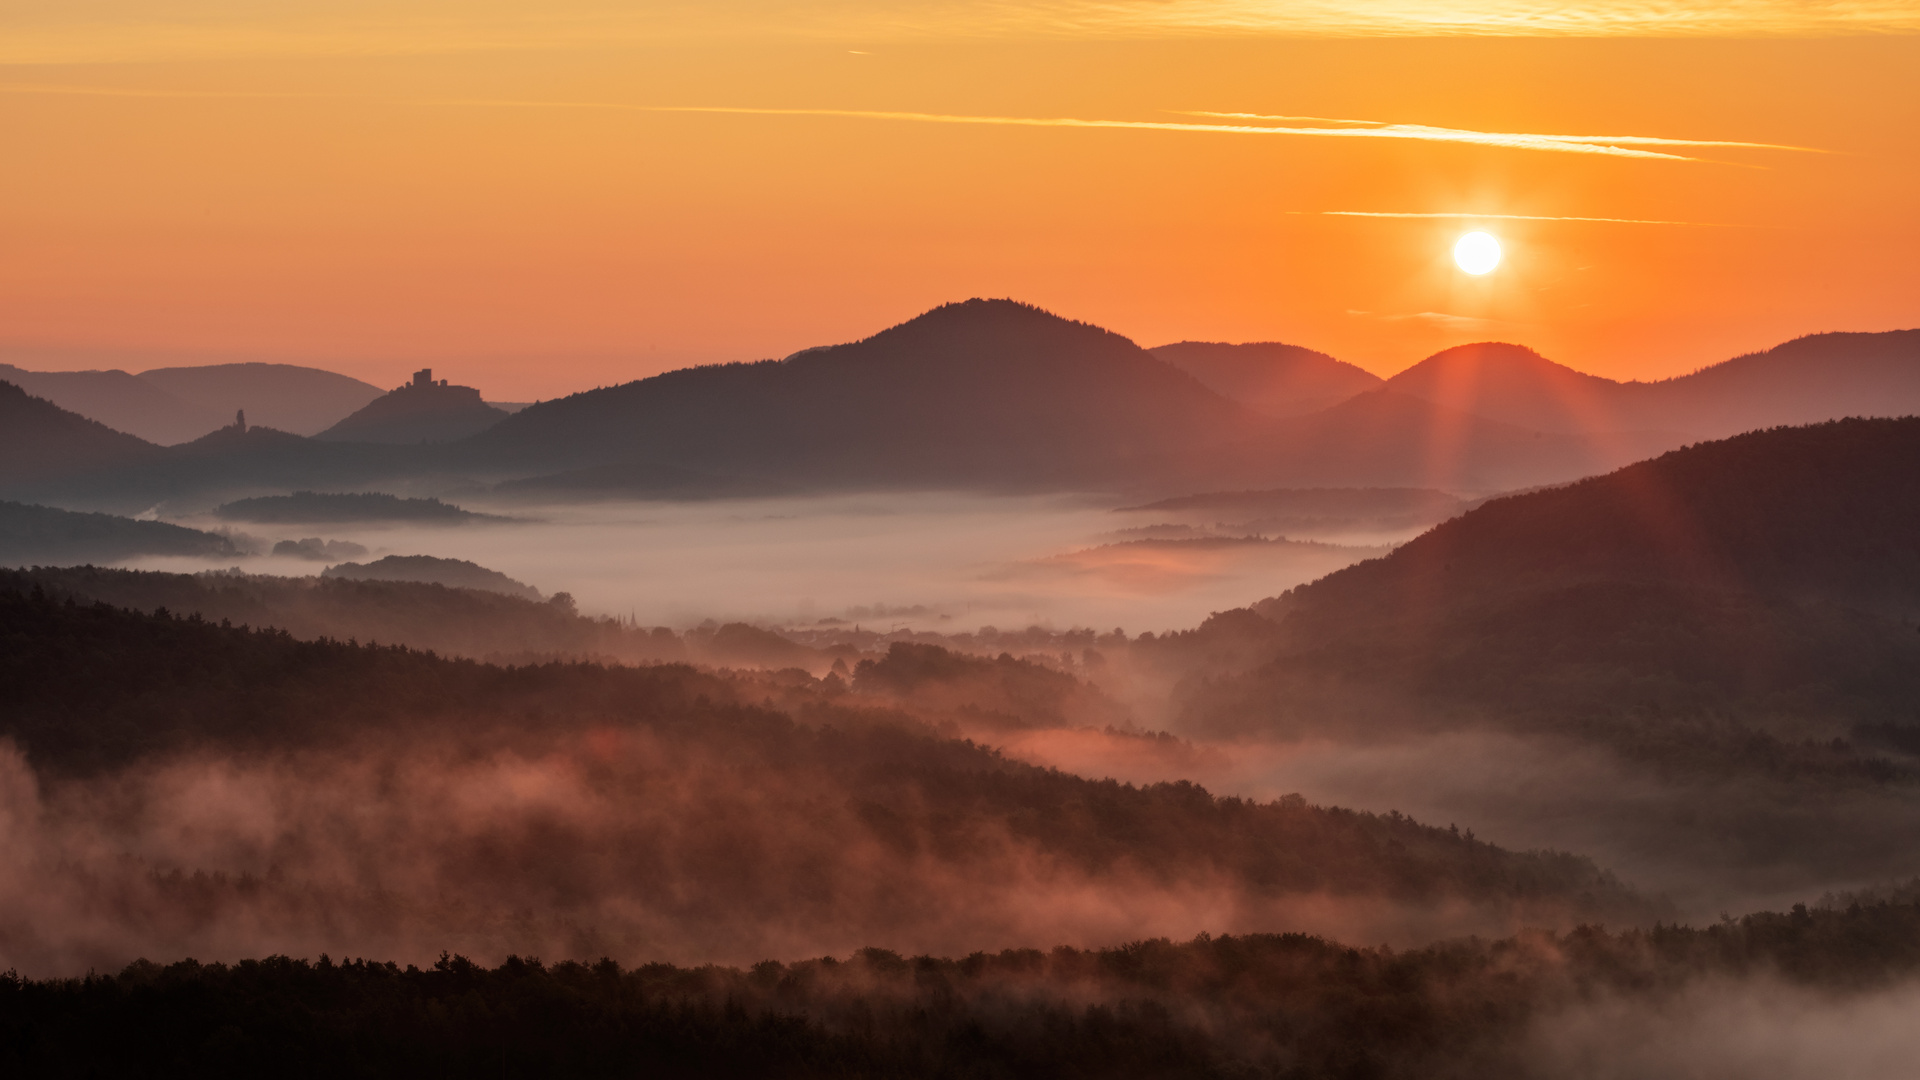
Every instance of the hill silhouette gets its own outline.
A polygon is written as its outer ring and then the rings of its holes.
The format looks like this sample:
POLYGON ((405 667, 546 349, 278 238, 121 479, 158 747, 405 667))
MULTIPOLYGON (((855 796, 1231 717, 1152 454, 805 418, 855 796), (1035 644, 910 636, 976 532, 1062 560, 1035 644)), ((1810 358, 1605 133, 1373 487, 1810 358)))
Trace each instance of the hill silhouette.
POLYGON ((215 507, 214 514, 222 519, 267 523, 322 523, 388 521, 453 524, 511 520, 500 516, 472 512, 434 498, 406 498, 378 492, 336 493, 297 491, 289 495, 261 496, 237 500, 215 507))
POLYGON ((153 444, 113 429, 30 394, 12 383, 0 382, 0 483, 27 483, 51 480, 91 471, 155 460, 162 450, 153 444))
POLYGON ((1487 344, 1446 351, 1384 384, 1318 411, 1276 418, 1223 397, 1180 369, 1114 333, 1008 300, 975 300, 942 306, 859 342, 802 351, 783 360, 692 368, 540 403, 505 418, 471 391, 430 380, 385 396, 314 441, 235 425, 123 468, 76 469, 52 454, 45 472, 24 464, 7 494, 28 499, 141 510, 163 499, 216 499, 305 488, 365 488, 428 478, 499 483, 502 492, 534 497, 635 496, 690 498, 862 489, 1095 490, 1149 497, 1232 488, 1425 487, 1472 495, 1525 488, 1593 475, 1671 448, 1689 438, 1683 423, 1726 426, 1778 406, 1816 414, 1888 393, 1879 411, 1894 410, 1916 336, 1824 335, 1664 384, 1620 384, 1567 370, 1517 346, 1487 344), (1825 396, 1771 390, 1842 369, 1864 374, 1825 396))
POLYGON ((960 486, 1010 489, 1111 488, 1176 490, 1238 482, 1501 487, 1573 477, 1632 458, 1606 456, 1575 437, 1545 436, 1393 394, 1363 394, 1330 410, 1288 419, 1271 418, 1225 398, 1117 334, 1010 301, 977 299, 943 306, 858 343, 809 350, 781 360, 688 369, 532 406, 454 449, 475 465, 551 470, 553 475, 519 482, 516 488, 661 490, 905 486, 960 486))
POLYGON ((1443 350, 1385 381, 1393 391, 1534 430, 1562 432, 1607 432, 1633 430, 1639 423, 1625 399, 1628 392, 1623 384, 1562 366, 1523 346, 1488 341, 1443 350))
POLYGON ((1185 371, 1217 393, 1270 416, 1293 416, 1328 408, 1359 393, 1380 387, 1382 379, 1360 368, 1315 350, 1275 342, 1235 344, 1203 342, 1181 342, 1150 349, 1151 354, 1185 371))
POLYGON ((122 370, 38 372, 0 364, 0 377, 25 389, 29 393, 112 428, 161 445, 170 445, 194 439, 231 421, 233 415, 180 398, 163 387, 122 370))
POLYGON ((378 386, 324 369, 280 363, 246 362, 149 369, 136 377, 224 420, 244 409, 250 423, 302 435, 314 435, 368 404, 382 393, 378 386))
POLYGON ((355 580, 388 581, 406 581, 442 585, 452 588, 475 589, 533 600, 542 599, 539 591, 502 573, 482 567, 469 561, 421 555, 390 555, 366 564, 347 562, 328 568, 321 577, 355 580))
POLYGON ((308 435, 319 432, 379 396, 379 389, 354 378, 318 369, 285 364, 237 363, 153 369, 134 374, 121 370, 31 371, 0 364, 0 376, 70 411, 163 446, 191 441, 232 422, 237 411, 246 411, 252 424, 308 435))
POLYGON ((433 381, 431 369, 422 369, 405 385, 374 400, 315 436, 320 440, 394 444, 444 443, 456 441, 486 430, 509 414, 485 404, 476 388, 450 385, 447 380, 433 381))
POLYGON ((1101 481, 1148 468, 1258 429, 1259 419, 1115 334, 1009 301, 973 300, 938 308, 858 343, 807 350, 784 360, 694 368, 531 406, 468 442, 475 453, 495 462, 535 461, 557 471, 599 466, 669 467, 837 485, 922 483, 1035 487, 1101 481))
POLYGON ((1879 333, 1825 333, 1800 338, 1767 351, 1732 359, 1684 376, 1656 382, 1620 382, 1575 371, 1520 345, 1486 342, 1445 350, 1394 376, 1384 384, 1393 391, 1526 428, 1567 433, 1664 432, 1675 444, 1769 427, 1812 423, 1851 416, 1899 416, 1920 413, 1920 329, 1879 333))
POLYGON ((1847 421, 1753 433, 1688 448, 1566 487, 1492 500, 1378 559, 1356 565, 1256 606, 1280 626, 1269 666, 1208 707, 1217 722, 1256 715, 1284 725, 1447 717, 1574 733, 1688 767, 1828 768, 1876 776, 1879 768, 1840 743, 1864 723, 1908 725, 1920 682, 1920 486, 1920 419, 1847 421), (1280 711, 1248 704, 1287 700, 1280 711))

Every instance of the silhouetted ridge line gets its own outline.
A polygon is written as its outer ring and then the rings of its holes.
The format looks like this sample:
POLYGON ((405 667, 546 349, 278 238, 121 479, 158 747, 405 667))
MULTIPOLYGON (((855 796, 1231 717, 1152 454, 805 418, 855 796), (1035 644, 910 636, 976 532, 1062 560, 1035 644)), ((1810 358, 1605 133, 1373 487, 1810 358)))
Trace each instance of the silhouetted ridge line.
POLYGON ((1203 696, 1194 708, 1216 725, 1310 732, 1319 725, 1500 724, 1590 738, 1681 772, 1753 772, 1906 782, 1920 763, 1889 762, 1852 744, 1857 724, 1908 723, 1920 688, 1920 488, 1920 419, 1848 420, 1760 432, 1691 447, 1576 484, 1494 500, 1441 524, 1387 556, 1350 567, 1256 606, 1280 625, 1266 669, 1203 696))

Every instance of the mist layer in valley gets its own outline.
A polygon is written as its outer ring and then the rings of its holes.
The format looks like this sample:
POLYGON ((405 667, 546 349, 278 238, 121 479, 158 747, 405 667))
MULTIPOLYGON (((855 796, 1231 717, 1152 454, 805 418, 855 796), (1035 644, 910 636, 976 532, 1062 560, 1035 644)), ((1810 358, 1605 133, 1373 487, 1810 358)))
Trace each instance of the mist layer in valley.
MULTIPOLYGON (((870 626, 970 632, 982 626, 1167 630, 1196 625, 1208 615, 1384 552, 1386 542, 1413 536, 1416 525, 1384 533, 1363 520, 1298 543, 1279 531, 1185 525, 1168 536, 1141 536, 1128 532, 1176 515, 1117 511, 1111 498, 913 493, 689 502, 637 501, 512 505, 517 521, 479 527, 351 521, 281 525, 192 516, 177 519, 180 524, 242 532, 264 551, 285 540, 345 541, 366 548, 369 557, 423 554, 471 561, 547 592, 572 594, 586 613, 630 616, 642 624, 685 628, 707 620, 804 627, 833 619, 870 626)), ((248 572, 298 576, 319 568, 296 557, 237 560, 211 557, 153 556, 123 560, 128 567, 184 572, 240 566, 248 572)), ((487 502, 460 500, 463 509, 486 510, 487 502)))

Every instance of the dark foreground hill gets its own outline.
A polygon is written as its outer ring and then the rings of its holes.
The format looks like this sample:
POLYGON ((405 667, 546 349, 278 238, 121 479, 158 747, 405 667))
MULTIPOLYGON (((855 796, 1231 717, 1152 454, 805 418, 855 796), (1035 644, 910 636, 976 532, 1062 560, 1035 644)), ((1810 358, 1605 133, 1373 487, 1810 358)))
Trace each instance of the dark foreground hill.
POLYGON ((78 513, 48 507, 0 501, 0 565, 19 565, 117 561, 141 555, 180 555, 225 558, 243 554, 229 537, 156 521, 144 521, 97 513, 78 513))
POLYGON ((71 603, 42 593, 0 592, 0 734, 13 742, 0 767, 32 770, 61 815, 18 805, 12 850, 44 872, 0 883, 0 962, 35 971, 77 971, 142 955, 224 957, 333 950, 427 958, 442 947, 490 957, 508 952, 702 960, 844 952, 864 942, 908 950, 968 951, 1037 939, 1076 942, 1275 926, 1349 932, 1372 941, 1592 918, 1639 921, 1660 911, 1581 859, 1553 853, 1518 854, 1402 817, 1312 807, 1296 796, 1265 803, 1218 797, 1185 782, 1136 788, 1017 764, 982 746, 938 737, 902 711, 872 709, 804 673, 704 674, 684 667, 484 666, 399 648, 359 646, 71 603))
POLYGON ((846 959, 766 960, 749 969, 509 958, 495 970, 445 953, 433 966, 277 956, 234 964, 137 961, 115 974, 65 980, 0 982, 0 1041, 19 1075, 679 1077, 1070 1078, 1467 1078, 1518 1080, 1575 1075, 1716 1075, 1739 1062, 1750 1032, 1711 1030, 1728 1012, 1758 1023, 1768 1000, 1788 1011, 1773 1023, 1830 1025, 1824 1011, 1899 1008, 1888 990, 1920 969, 1920 906, 1904 900, 1755 914, 1705 929, 1670 927, 1615 933, 1587 926, 1567 934, 1450 942, 1416 950, 1356 949, 1306 935, 1201 936, 1189 941, 1146 940, 1108 949, 1015 949, 948 959, 866 948, 846 959))
POLYGON ((1844 742, 1865 727, 1910 725, 1920 682, 1920 420, 1852 420, 1761 432, 1692 447, 1567 487, 1495 500, 1439 526, 1384 558, 1362 563, 1258 606, 1278 624, 1270 665, 1241 684, 1241 696, 1209 706, 1220 724, 1279 726, 1476 718, 1595 737, 1670 760, 1785 755, 1873 772, 1844 742))

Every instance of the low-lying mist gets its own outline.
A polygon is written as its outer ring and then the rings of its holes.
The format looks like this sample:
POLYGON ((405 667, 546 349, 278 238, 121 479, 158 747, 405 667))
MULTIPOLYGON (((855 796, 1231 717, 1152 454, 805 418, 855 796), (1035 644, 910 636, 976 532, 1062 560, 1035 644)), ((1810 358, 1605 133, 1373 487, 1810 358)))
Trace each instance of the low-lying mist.
POLYGON ((349 748, 260 756, 192 754, 87 779, 43 780, 11 746, 0 750, 0 964, 39 976, 114 969, 139 956, 226 960, 265 955, 367 955, 425 964, 445 949, 494 963, 509 954, 696 963, 844 954, 865 946, 950 955, 1039 943, 1087 946, 1150 937, 1283 928, 1355 941, 1412 944, 1461 933, 1498 933, 1567 917, 1559 900, 1499 905, 1455 895, 1420 901, 1364 892, 1301 892, 1258 885, 1222 866, 1191 865, 1174 876, 1117 848, 1107 855, 1060 849, 987 812, 942 834, 813 770, 767 770, 721 752, 609 726, 542 745, 485 748, 447 739, 369 740, 349 748))
MULTIPOLYGON (((1217 540, 1135 543, 1119 533, 1139 516, 1112 514, 1113 500, 1093 497, 897 493, 822 497, 686 502, 598 502, 505 508, 525 522, 512 524, 406 525, 373 522, 332 525, 237 525, 209 517, 181 519, 202 528, 239 528, 263 546, 308 539, 358 544, 372 557, 421 554, 469 560, 549 592, 570 592, 587 613, 636 617, 642 625, 692 626, 707 619, 793 626, 837 618, 884 630, 894 626, 950 631, 1033 625, 1167 630, 1196 625, 1212 611, 1234 608, 1380 552, 1381 537, 1370 533, 1359 544, 1221 543, 1217 540)), ((291 557, 256 557, 241 564, 250 573, 311 574, 322 564, 291 557)), ((152 557, 127 563, 137 568, 191 571, 232 565, 232 561, 152 557)))
POLYGON ((1710 920, 1721 913, 1776 908, 1920 874, 1920 856, 1908 839, 1920 831, 1920 793, 1910 785, 1803 786, 1749 777, 1675 783, 1601 748, 1571 740, 1482 730, 1410 734, 1362 744, 1329 740, 1216 742, 1083 729, 1010 731, 994 737, 1010 756, 1041 765, 1139 783, 1186 777, 1220 794, 1262 799, 1297 791, 1319 804, 1401 811, 1421 821, 1458 825, 1503 848, 1577 850, 1640 889, 1666 897, 1689 920, 1710 920))

